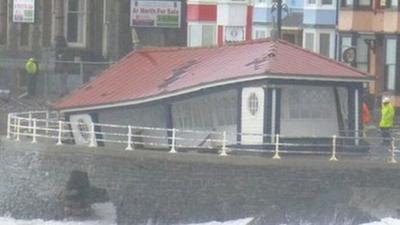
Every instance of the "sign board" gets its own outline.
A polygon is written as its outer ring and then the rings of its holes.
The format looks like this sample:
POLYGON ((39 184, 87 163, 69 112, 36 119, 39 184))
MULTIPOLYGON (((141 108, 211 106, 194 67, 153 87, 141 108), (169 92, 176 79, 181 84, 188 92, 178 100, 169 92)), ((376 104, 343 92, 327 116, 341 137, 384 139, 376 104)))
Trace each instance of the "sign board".
POLYGON ((13 9, 13 22, 18 23, 34 23, 35 15, 35 0, 14 0, 13 9))
POLYGON ((180 28, 181 18, 181 1, 158 1, 136 0, 131 0, 130 21, 130 25, 136 27, 153 27, 176 28, 180 28))

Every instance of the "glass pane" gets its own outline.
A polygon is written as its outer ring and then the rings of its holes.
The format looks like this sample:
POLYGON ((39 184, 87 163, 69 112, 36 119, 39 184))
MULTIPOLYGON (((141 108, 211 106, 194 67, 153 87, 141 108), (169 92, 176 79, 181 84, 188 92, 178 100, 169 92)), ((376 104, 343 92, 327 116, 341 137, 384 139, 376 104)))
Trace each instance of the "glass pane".
POLYGON ((394 7, 398 7, 399 4, 398 3, 399 0, 392 0, 391 2, 391 6, 394 7))
POLYGON ((67 24, 67 41, 70 42, 77 42, 78 40, 78 15, 73 13, 69 13, 68 15, 67 24))
POLYGON ((322 0, 322 5, 332 5, 332 0, 322 0))
POLYGON ((202 32, 202 45, 204 46, 208 46, 215 45, 215 30, 213 25, 203 25, 202 32))
POLYGON ((306 33, 305 36, 305 48, 310 50, 314 51, 314 34, 312 33, 306 33))
POLYGON ((346 6, 353 5, 353 0, 346 0, 346 6))
POLYGON ((189 38, 189 46, 193 47, 200 46, 201 46, 201 42, 202 32, 201 25, 195 24, 191 24, 193 25, 189 25, 189 31, 190 29, 189 38))
POLYGON ((371 4, 371 0, 359 0, 359 5, 362 6, 370 6, 371 4))
POLYGON ((391 65, 387 66, 387 89, 390 90, 395 90, 395 65, 391 65))
POLYGON ((322 33, 320 35, 320 43, 319 47, 320 53, 321 54, 328 57, 330 56, 330 34, 322 33))
POLYGON ((79 11, 79 0, 69 0, 68 3, 68 11, 79 11))
POLYGON ((316 0, 308 0, 308 4, 316 4, 316 0))
POLYGON ((396 39, 387 39, 386 42, 386 64, 396 64, 396 48, 397 46, 396 39))
POLYGON ((361 64, 366 63, 367 65, 368 61, 368 47, 366 43, 365 44, 365 39, 361 37, 357 39, 356 59, 357 64, 361 64))
POLYGON ((266 36, 266 31, 260 30, 256 30, 256 37, 254 38, 258 39, 261 38, 265 38, 266 36))
MULTIPOLYGON (((343 56, 343 52, 348 48, 351 47, 351 37, 342 37, 341 40, 341 57, 343 56)), ((343 61, 343 58, 342 59, 343 61)))

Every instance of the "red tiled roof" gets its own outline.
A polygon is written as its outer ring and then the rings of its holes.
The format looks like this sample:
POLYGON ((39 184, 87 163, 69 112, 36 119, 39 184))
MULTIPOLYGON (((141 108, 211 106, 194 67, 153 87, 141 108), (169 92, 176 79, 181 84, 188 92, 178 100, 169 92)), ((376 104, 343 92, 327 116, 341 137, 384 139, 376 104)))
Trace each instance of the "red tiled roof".
POLYGON ((292 78, 301 79, 309 78, 345 80, 367 80, 372 79, 369 75, 332 60, 283 41, 273 41, 269 38, 226 46, 209 48, 161 48, 145 49, 133 52, 106 70, 94 80, 88 83, 56 103, 53 107, 60 110, 71 109, 78 109, 123 103, 157 97, 165 97, 169 94, 192 88, 226 81, 263 75, 267 78, 271 75, 288 79, 292 78))

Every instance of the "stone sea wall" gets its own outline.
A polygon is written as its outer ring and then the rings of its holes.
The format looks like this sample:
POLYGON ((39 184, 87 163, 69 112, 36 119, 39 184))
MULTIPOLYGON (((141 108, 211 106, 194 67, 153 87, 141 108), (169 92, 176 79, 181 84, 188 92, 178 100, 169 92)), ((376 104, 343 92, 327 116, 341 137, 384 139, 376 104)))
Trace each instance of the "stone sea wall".
POLYGON ((88 148, 64 145, 59 146, 9 141, 2 138, 0 150, 0 214, 29 219, 35 218, 60 219, 64 217, 64 207, 62 199, 66 184, 72 171, 80 171, 87 172, 91 185, 106 190, 109 198, 117 208, 117 223, 122 225, 141 224, 172 224, 227 220, 248 217, 254 217, 252 224, 332 224, 357 224, 385 216, 400 217, 400 166, 379 161, 372 161, 358 157, 342 157, 336 162, 328 162, 329 156, 320 157, 310 156, 283 156, 282 160, 274 160, 267 156, 235 156, 222 157, 217 155, 201 153, 187 153, 170 154, 166 152, 150 150, 121 151, 120 149, 88 148))

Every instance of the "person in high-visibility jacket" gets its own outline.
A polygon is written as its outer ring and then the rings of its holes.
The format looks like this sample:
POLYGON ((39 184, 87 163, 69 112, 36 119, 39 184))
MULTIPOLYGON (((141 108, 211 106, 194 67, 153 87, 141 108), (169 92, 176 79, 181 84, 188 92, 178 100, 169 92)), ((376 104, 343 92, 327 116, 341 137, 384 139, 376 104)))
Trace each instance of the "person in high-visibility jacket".
POLYGON ((36 91, 36 82, 39 71, 39 66, 37 61, 33 58, 29 58, 25 65, 25 69, 29 77, 28 89, 28 93, 30 96, 34 96, 36 91))
POLYGON ((382 101, 381 116, 379 127, 380 127, 383 139, 383 143, 385 146, 389 146, 391 142, 391 129, 393 128, 395 120, 395 109, 391 102, 389 97, 384 97, 382 101))

